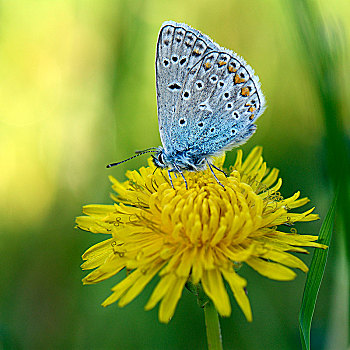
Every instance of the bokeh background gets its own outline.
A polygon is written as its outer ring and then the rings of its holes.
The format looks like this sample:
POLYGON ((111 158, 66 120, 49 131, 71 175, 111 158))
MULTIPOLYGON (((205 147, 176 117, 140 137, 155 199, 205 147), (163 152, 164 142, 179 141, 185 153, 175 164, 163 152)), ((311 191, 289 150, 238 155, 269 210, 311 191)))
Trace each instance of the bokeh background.
MULTIPOLYGON (((258 131, 243 148, 245 154, 256 145, 263 145, 265 158, 269 165, 280 169, 283 180, 282 195, 287 197, 298 190, 312 199, 308 207, 316 206, 322 221, 297 226, 298 232, 317 235, 333 196, 327 159, 326 129, 323 109, 300 31, 301 22, 296 20, 299 9, 293 8, 292 1, 222 0, 218 2, 186 0, 168 1, 153 0, 113 1, 49 0, 2 0, 0 4, 0 315, 0 349, 206 349, 203 311, 199 309, 193 296, 185 289, 172 321, 166 326, 157 321, 157 309, 146 312, 142 309, 152 290, 151 285, 130 305, 122 309, 114 305, 104 308, 99 305, 109 294, 119 276, 94 286, 82 286, 81 280, 87 273, 80 270, 82 252, 103 238, 74 228, 75 217, 81 214, 81 205, 93 203, 110 203, 108 174, 123 180, 125 171, 146 164, 146 155, 112 169, 105 169, 107 163, 128 157, 136 150, 160 145, 156 109, 154 58, 158 31, 163 21, 171 19, 189 24, 207 34, 221 45, 230 48, 243 56, 259 75, 268 105, 266 112, 258 121, 258 131)), ((221 319, 224 349, 300 349, 298 315, 306 276, 301 272, 293 282, 272 282, 246 267, 240 272, 248 281, 248 289, 254 317, 253 323, 247 323, 234 301, 231 318, 221 319)), ((343 244, 336 230, 314 317, 312 335, 312 349, 345 349, 348 323, 347 278, 343 244)), ((316 8, 325 24, 330 22, 340 36, 341 54, 336 66, 326 66, 339 81, 334 91, 339 97, 338 114, 342 119, 343 129, 349 136, 349 66, 350 2, 346 0, 328 1, 322 0, 316 8)), ((236 157, 234 150, 228 154, 227 165, 236 157)), ((310 262, 311 256, 303 256, 304 261, 310 262)))

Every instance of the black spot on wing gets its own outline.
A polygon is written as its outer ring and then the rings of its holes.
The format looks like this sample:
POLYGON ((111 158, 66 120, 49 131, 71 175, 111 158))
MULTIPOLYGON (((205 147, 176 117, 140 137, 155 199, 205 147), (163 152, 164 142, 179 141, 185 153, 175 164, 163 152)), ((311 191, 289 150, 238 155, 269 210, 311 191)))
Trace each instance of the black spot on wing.
POLYGON ((176 90, 180 90, 181 88, 182 87, 178 84, 176 83, 172 83, 168 85, 168 88, 173 91, 176 90))

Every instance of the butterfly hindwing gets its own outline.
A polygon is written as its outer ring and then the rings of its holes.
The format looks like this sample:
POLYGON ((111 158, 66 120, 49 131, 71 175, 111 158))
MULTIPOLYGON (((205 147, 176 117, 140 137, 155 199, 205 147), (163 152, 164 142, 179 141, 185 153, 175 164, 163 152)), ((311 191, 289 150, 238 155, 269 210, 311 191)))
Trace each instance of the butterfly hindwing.
POLYGON ((252 69, 239 57, 230 51, 220 48, 221 51, 213 51, 204 56, 198 63, 189 70, 182 92, 175 107, 176 112, 170 132, 171 139, 176 140, 178 149, 191 149, 198 145, 198 151, 204 155, 212 154, 219 150, 232 148, 232 145, 238 145, 244 142, 255 130, 254 121, 263 113, 264 100, 257 77, 255 77, 252 69))

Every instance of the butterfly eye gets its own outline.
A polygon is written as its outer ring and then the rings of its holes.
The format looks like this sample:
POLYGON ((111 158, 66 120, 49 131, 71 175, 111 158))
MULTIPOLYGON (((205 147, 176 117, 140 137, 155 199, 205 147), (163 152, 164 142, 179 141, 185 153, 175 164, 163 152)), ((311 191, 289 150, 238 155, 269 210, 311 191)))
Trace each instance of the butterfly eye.
POLYGON ((163 165, 164 165, 164 161, 163 154, 161 153, 159 153, 158 158, 159 163, 163 165))

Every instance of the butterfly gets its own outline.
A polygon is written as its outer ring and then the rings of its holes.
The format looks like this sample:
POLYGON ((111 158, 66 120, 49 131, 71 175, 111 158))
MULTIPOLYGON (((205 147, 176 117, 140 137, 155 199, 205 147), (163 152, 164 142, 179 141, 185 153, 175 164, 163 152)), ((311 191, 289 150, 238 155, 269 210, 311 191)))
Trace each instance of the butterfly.
MULTIPOLYGON (((171 172, 178 173, 182 176, 187 186, 183 171, 199 171, 209 168, 219 184, 221 184, 214 173, 213 168, 222 171, 212 163, 212 158, 225 151, 244 143, 252 136, 256 129, 255 121, 265 110, 265 99, 261 90, 259 80, 250 66, 234 52, 220 46, 207 36, 186 24, 167 21, 162 24, 158 37, 156 52, 156 84, 159 128, 161 140, 163 146, 136 152, 136 155, 124 161, 148 152, 154 152, 153 161, 158 168, 168 169, 169 178, 173 188, 171 172)), ((122 162, 109 164, 108 167, 122 163, 122 162)))

